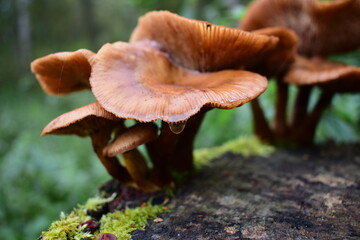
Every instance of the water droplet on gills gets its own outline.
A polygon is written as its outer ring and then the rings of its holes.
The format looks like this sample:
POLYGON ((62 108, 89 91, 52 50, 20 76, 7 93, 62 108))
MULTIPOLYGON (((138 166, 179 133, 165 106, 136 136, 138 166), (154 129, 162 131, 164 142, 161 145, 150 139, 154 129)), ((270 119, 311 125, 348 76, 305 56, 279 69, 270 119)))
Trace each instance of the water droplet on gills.
POLYGON ((186 124, 186 121, 182 122, 169 123, 170 130, 174 133, 176 134, 180 134, 184 129, 186 124))

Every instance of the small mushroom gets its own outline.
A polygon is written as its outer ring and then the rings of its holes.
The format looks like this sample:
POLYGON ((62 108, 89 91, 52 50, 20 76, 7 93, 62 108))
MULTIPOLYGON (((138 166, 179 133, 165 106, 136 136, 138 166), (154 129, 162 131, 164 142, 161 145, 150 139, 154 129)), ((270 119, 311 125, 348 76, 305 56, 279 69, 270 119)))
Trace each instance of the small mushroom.
POLYGON ((122 119, 118 118, 114 115, 106 111, 96 102, 93 103, 66 113, 56 118, 47 125, 42 132, 41 135, 54 134, 60 135, 67 134, 74 134, 83 137, 90 136, 94 150, 102 163, 110 175, 121 182, 127 184, 131 183, 131 177, 125 168, 121 166, 116 157, 109 157, 104 155, 103 152, 104 147, 108 144, 109 139, 112 132, 117 126, 121 125, 122 119))
POLYGON ((331 103, 334 94, 339 93, 360 93, 360 68, 339 63, 330 62, 320 58, 307 59, 298 56, 294 64, 284 79, 287 82, 299 86, 301 94, 298 94, 298 98, 295 103, 294 114, 292 118, 292 126, 296 141, 301 142, 301 144, 311 144, 313 140, 316 128, 321 116, 324 111, 331 103), (311 113, 307 113, 310 89, 316 86, 322 88, 322 93, 311 113), (307 129, 307 131, 299 130, 301 129, 307 129))
POLYGON ((156 125, 152 123, 140 123, 122 132, 115 138, 113 142, 109 143, 104 149, 103 154, 110 157, 114 157, 118 154, 122 154, 126 167, 129 173, 139 188, 145 191, 154 191, 159 189, 156 185, 150 182, 148 178, 150 173, 148 166, 144 158, 141 153, 137 149, 137 147, 144 144, 154 140, 157 136, 158 129, 156 125))
POLYGON ((53 54, 34 60, 31 64, 31 70, 36 76, 41 86, 46 93, 54 95, 60 95, 69 94, 69 93, 86 89, 90 89, 89 79, 91 71, 91 67, 90 63, 93 59, 95 55, 93 52, 85 49, 81 49, 74 52, 62 52, 53 54))
POLYGON ((308 59, 298 56, 295 63, 287 74, 285 78, 284 77, 285 82, 299 86, 314 85, 318 86, 325 90, 339 93, 360 92, 359 76, 360 78, 360 68, 340 63, 333 62, 327 61, 321 58, 316 58, 308 59))
POLYGON ((154 140, 157 136, 158 129, 156 125, 152 123, 139 123, 134 126, 121 132, 114 140, 105 147, 103 151, 105 155, 112 157, 118 154, 122 154, 131 150, 132 150, 141 145, 154 140))

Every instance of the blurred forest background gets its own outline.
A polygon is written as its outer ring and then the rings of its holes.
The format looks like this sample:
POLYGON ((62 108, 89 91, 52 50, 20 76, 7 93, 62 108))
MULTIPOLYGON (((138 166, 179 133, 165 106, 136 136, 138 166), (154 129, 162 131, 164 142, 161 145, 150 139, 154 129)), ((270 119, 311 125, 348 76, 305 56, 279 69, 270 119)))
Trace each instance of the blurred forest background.
MULTIPOLYGON (((0 236, 5 239, 36 239, 62 211, 67 212, 78 203, 82 203, 89 197, 95 194, 98 186, 110 178, 91 150, 90 140, 71 136, 53 136, 39 137, 40 132, 47 123, 61 114, 94 101, 94 97, 87 91, 73 94, 61 98, 47 95, 42 91, 35 78, 30 72, 29 65, 33 59, 52 53, 63 51, 73 51, 83 47, 95 52, 106 42, 127 41, 133 28, 136 26, 137 18, 151 10, 168 10, 187 17, 205 20, 222 25, 236 27, 240 19, 246 12, 246 6, 251 0, 76 0, 0 0, 0 59, 2 64, 0 69, 0 236)), ((327 111, 317 132, 317 143, 332 139, 338 142, 359 140, 360 99, 359 95, 340 95, 336 97, 331 109, 327 111)), ((196 148, 214 146, 242 135, 252 136, 250 108, 246 105, 236 110, 214 110, 208 113, 197 139, 196 148)), ((272 105, 274 98, 274 86, 270 85, 269 90, 260 97, 269 117, 273 114, 272 105)), ((360 51, 341 56, 334 56, 333 59, 360 66, 360 51)))

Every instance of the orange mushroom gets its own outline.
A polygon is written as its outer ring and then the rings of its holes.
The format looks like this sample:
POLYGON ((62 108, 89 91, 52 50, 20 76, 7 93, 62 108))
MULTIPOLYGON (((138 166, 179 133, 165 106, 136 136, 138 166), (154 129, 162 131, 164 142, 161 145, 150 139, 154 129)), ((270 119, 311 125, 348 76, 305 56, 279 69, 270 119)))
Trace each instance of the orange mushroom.
POLYGON ((204 106, 229 109, 243 105, 265 91, 267 84, 266 78, 254 73, 240 70, 227 70, 210 73, 204 73, 188 70, 173 63, 169 58, 167 54, 160 51, 156 48, 143 42, 130 44, 118 42, 114 44, 106 44, 99 50, 90 80, 93 93, 103 108, 119 117, 134 119, 141 122, 151 122, 159 119, 171 123, 184 122, 197 113, 204 106))
MULTIPOLYGON (((131 37, 130 44, 120 42, 104 45, 95 56, 83 50, 72 53, 64 61, 63 54, 51 55, 33 62, 32 69, 47 92, 53 94, 64 94, 89 87, 90 80, 91 89, 101 107, 120 119, 129 118, 141 122, 150 122, 162 119, 160 134, 154 141, 147 142, 146 146, 154 166, 151 170, 151 181, 158 186, 170 185, 172 171, 187 171, 192 169, 192 147, 195 135, 207 110, 213 108, 231 109, 242 105, 260 95, 268 87, 266 78, 256 73, 240 70, 246 66, 254 66, 264 58, 268 58, 278 46, 279 37, 262 34, 250 33, 237 29, 222 27, 206 22, 188 19, 166 11, 147 13, 139 22, 131 37)), ((106 154, 114 155, 110 150, 117 144, 116 140, 105 148, 105 141, 101 141, 101 158, 106 154)), ((140 168, 134 175, 139 176, 137 182, 140 186, 144 176, 140 168)), ((109 132, 104 125, 107 142, 109 137, 109 132)), ((119 137, 126 132, 119 131, 119 137)), ((130 166, 131 172, 136 167, 130 166)), ((144 166, 143 161, 138 164, 144 166)))
MULTIPOLYGON (((245 30, 250 31, 263 31, 263 28, 274 27, 283 27, 291 29, 298 35, 299 41, 296 51, 301 57, 309 58, 318 57, 325 57, 331 54, 340 53, 353 50, 360 47, 360 32, 358 27, 360 24, 360 0, 337 0, 329 2, 323 2, 316 0, 256 0, 250 6, 245 17, 241 22, 240 27, 245 30)), ((287 115, 288 84, 294 81, 301 81, 304 77, 301 72, 298 67, 301 61, 299 57, 294 64, 290 73, 292 77, 286 76, 287 79, 292 79, 293 81, 284 80, 284 73, 277 77, 278 94, 277 95, 276 110, 273 127, 269 126, 265 118, 259 103, 256 101, 252 102, 252 108, 255 121, 255 131, 260 138, 272 143, 289 141, 301 144, 298 140, 292 139, 293 129, 300 128, 300 124, 306 116, 311 87, 305 84, 299 87, 294 108, 293 117, 293 121, 289 122, 287 119, 287 115), (301 79, 295 80, 296 76, 301 79)), ((309 71, 305 71, 309 74, 314 74, 314 77, 305 77, 309 81, 313 81, 314 78, 328 80, 329 74, 335 71, 323 71, 321 64, 317 61, 310 60, 314 68, 318 68, 322 72, 321 76, 309 71)), ((329 104, 331 99, 329 93, 332 91, 326 91, 318 102, 329 104)), ((315 80, 314 85, 323 85, 329 88, 333 85, 340 87, 337 83, 318 84, 315 80)), ((302 130, 302 134, 307 135, 306 130, 302 130)), ((307 142, 311 144, 312 140, 307 142)), ((343 77, 340 78, 344 81, 343 77)))
POLYGON ((360 92, 360 68, 339 63, 330 62, 320 58, 307 59, 301 57, 297 57, 296 61, 284 79, 284 81, 298 86, 302 92, 296 100, 293 113, 291 127, 292 125, 292 137, 298 142, 305 145, 312 143, 315 133, 316 127, 322 114, 331 103, 333 96, 337 93, 356 93, 360 92), (322 93, 320 97, 311 112, 308 113, 308 102, 310 90, 315 86, 322 88, 322 93))
POLYGON ((126 184, 130 184, 132 180, 126 169, 120 165, 116 157, 109 157, 103 154, 103 150, 110 138, 112 131, 121 124, 122 119, 118 118, 114 115, 106 111, 96 102, 93 103, 66 113, 56 118, 47 125, 42 132, 41 135, 54 134, 60 135, 69 134, 74 134, 82 137, 89 136, 91 137, 93 148, 102 163, 110 175, 121 182, 126 184))
MULTIPOLYGON (((273 76, 276 80, 277 90, 274 127, 276 129, 282 134, 287 131, 286 124, 286 108, 288 100, 288 86, 282 80, 284 74, 286 73, 293 62, 295 57, 298 44, 298 37, 292 30, 281 27, 273 27, 269 28, 265 28, 253 31, 253 33, 271 36, 276 36, 279 40, 276 46, 266 57, 262 59, 262 62, 255 65, 254 70, 251 65, 247 68, 263 74, 269 78, 273 76)), ((251 103, 251 108, 254 119, 254 132, 263 139, 272 140, 273 136, 272 131, 268 125, 265 116, 258 100, 259 99, 254 99, 251 103)))
POLYGON ((250 33, 235 28, 231 28, 215 25, 208 22, 190 19, 178 15, 167 11, 154 11, 148 13, 139 19, 138 24, 131 36, 130 42, 147 41, 153 41, 159 45, 160 50, 168 54, 170 59, 176 64, 188 69, 204 72, 209 72, 227 69, 234 69, 259 62, 261 58, 276 48, 278 37, 250 33))
MULTIPOLYGON (((154 163, 154 173, 158 178, 160 173, 169 172, 170 164, 177 170, 192 169, 192 142, 195 134, 184 134, 190 138, 182 141, 168 130, 178 134, 182 131, 186 123, 193 115, 196 120, 189 121, 197 127, 187 126, 188 130, 196 133, 204 113, 200 111, 206 107, 228 109, 238 107, 253 99, 263 92, 267 86, 266 78, 254 73, 240 70, 227 70, 210 73, 203 73, 183 68, 172 62, 166 53, 159 51, 158 45, 144 41, 130 44, 118 42, 114 44, 106 44, 98 52, 90 80, 93 92, 96 98, 104 108, 121 118, 130 118, 142 122, 151 122, 159 119, 169 124, 163 125, 159 139, 148 145, 149 154, 154 163), (186 148, 189 152, 173 152, 177 148, 182 149, 186 148), (191 147, 181 147, 180 144, 187 144, 191 147), (185 155, 187 158, 173 160, 185 155)), ((164 181, 159 180, 159 184, 164 181)))
POLYGON ((124 131, 120 132, 116 138, 103 149, 103 154, 110 157, 113 157, 121 153, 125 163, 125 166, 136 184, 138 188, 139 188, 145 191, 154 191, 160 189, 149 180, 150 170, 143 156, 137 149, 137 147, 144 144, 152 141, 156 139, 158 129, 156 125, 152 123, 140 123, 124 131))
POLYGON ((359 30, 360 20, 360 0, 338 0, 327 2, 316 0, 255 0, 249 7, 246 15, 242 21, 240 27, 245 30, 250 31, 268 27, 280 26, 294 30, 299 37, 299 45, 298 50, 299 54, 309 57, 316 56, 326 56, 330 54, 341 53, 357 49, 360 45, 360 34, 359 30))
POLYGON ((265 56, 256 63, 255 66, 248 66, 246 68, 257 72, 268 77, 269 78, 275 76, 283 75, 287 70, 295 58, 296 53, 298 44, 298 38, 295 32, 289 29, 281 27, 268 27, 270 28, 265 28, 254 31, 251 33, 257 34, 276 37, 279 39, 277 43, 273 49, 265 56))
POLYGON ((360 89, 359 79, 360 75, 360 68, 340 63, 335 62, 331 62, 321 58, 315 58, 309 59, 298 56, 295 63, 287 74, 284 78, 285 82, 299 86, 310 85, 308 86, 316 85, 328 91, 341 93, 354 92, 358 92, 360 89))
POLYGON ((81 49, 74 52, 61 52, 53 54, 37 59, 31 63, 31 70, 36 76, 44 91, 49 94, 56 95, 62 95, 81 90, 90 89, 89 79, 91 71, 91 67, 90 63, 93 59, 95 55, 93 52, 85 49, 81 49))

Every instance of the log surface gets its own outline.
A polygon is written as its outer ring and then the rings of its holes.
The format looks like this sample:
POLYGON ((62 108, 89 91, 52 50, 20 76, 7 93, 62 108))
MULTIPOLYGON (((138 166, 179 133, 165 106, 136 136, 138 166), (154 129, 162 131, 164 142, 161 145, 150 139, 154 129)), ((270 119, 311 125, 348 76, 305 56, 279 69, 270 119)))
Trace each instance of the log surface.
POLYGON ((134 240, 155 239, 290 239, 360 239, 360 144, 338 146, 329 145, 305 150, 279 150, 267 157, 251 156, 247 157, 233 154, 226 154, 216 159, 210 164, 202 169, 198 176, 192 180, 185 186, 178 189, 171 203, 172 211, 161 215, 163 222, 155 222, 151 220, 148 228, 144 231, 134 231, 132 235, 134 240))

